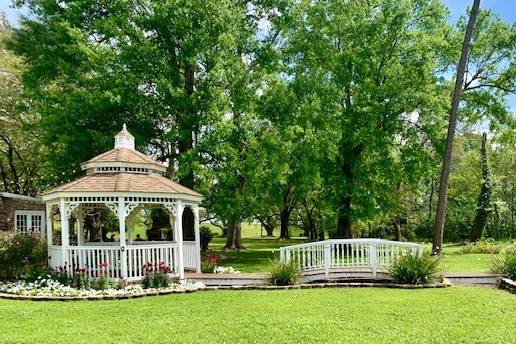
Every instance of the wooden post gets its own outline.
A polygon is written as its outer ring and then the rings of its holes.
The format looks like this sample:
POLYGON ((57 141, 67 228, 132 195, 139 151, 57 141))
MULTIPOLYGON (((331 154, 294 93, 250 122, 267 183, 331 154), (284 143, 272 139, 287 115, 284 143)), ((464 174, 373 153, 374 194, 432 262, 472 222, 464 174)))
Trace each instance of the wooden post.
POLYGON ((199 218, 199 210, 198 206, 196 206, 192 208, 192 209, 194 217, 194 223, 195 245, 195 250, 196 256, 195 254, 196 263, 195 261, 196 267, 196 271, 197 273, 201 273, 201 256, 200 239, 199 218))
MULTIPOLYGON (((61 230, 61 261, 64 266, 68 269, 69 261, 68 263, 69 234, 69 220, 66 211, 67 204, 64 198, 60 198, 60 208, 61 230)), ((69 271, 67 272, 70 274, 73 272, 69 271)))
POLYGON ((331 252, 330 245, 329 243, 325 243, 324 246, 324 267, 325 275, 326 279, 329 279, 330 275, 331 257, 331 252))
POLYGON ((372 271, 373 279, 376 279, 377 275, 377 247, 376 243, 370 243, 369 247, 370 263, 372 271))
POLYGON ((81 247, 84 243, 84 224, 83 226, 84 218, 84 211, 81 205, 79 205, 79 208, 77 212, 77 220, 76 218, 77 224, 77 245, 81 247))
POLYGON ((52 214, 52 205, 48 204, 46 204, 46 232, 47 246, 49 247, 53 245, 53 239, 52 234, 53 236, 52 229, 53 231, 52 214))
POLYGON ((184 267, 183 244, 183 239, 182 216, 184 208, 181 202, 182 201, 177 201, 176 206, 175 230, 175 234, 178 245, 178 270, 180 280, 184 280, 184 267))
POLYGON ((121 254, 120 258, 121 262, 121 276, 124 281, 127 277, 127 256, 126 247, 125 224, 125 220, 126 216, 125 211, 125 197, 118 197, 118 218, 119 222, 120 240, 120 248, 121 254))

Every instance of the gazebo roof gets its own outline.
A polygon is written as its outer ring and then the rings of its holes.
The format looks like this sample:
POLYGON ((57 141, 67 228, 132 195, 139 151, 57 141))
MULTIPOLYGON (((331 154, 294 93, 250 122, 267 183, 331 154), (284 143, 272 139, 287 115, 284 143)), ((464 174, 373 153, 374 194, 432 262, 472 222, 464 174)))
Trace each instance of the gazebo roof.
POLYGON ((150 157, 136 150, 134 143, 134 136, 130 134, 124 123, 123 129, 115 137, 115 148, 101 154, 81 164, 81 168, 87 171, 87 175, 71 182, 50 190, 42 194, 44 199, 52 199, 60 194, 69 197, 71 193, 89 194, 100 193, 159 194, 165 194, 175 196, 189 196, 200 200, 202 195, 161 175, 167 168, 150 157))
POLYGON ((147 167, 159 171, 164 172, 166 171, 166 167, 150 157, 134 149, 122 148, 116 148, 103 153, 81 164, 81 168, 84 170, 90 168, 106 166, 118 166, 129 165, 134 167, 138 166, 143 168, 147 167))
POLYGON ((200 196, 202 195, 173 181, 157 174, 120 173, 93 173, 66 184, 62 185, 43 194, 44 195, 57 192, 124 192, 147 193, 166 193, 181 194, 195 196, 200 196))

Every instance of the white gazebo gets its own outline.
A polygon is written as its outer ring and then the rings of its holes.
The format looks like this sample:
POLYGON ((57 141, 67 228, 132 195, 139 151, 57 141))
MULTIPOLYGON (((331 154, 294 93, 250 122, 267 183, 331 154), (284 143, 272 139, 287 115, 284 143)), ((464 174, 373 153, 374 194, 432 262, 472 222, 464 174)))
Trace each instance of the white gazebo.
POLYGON ((72 274, 79 269, 85 269, 91 277, 98 276, 100 269, 107 270, 111 277, 128 281, 134 281, 142 279, 147 271, 161 267, 169 268, 171 273, 183 279, 186 268, 200 273, 199 203, 203 196, 161 175, 167 170, 165 166, 135 149, 134 138, 127 130, 125 124, 123 128, 115 137, 114 149, 97 156, 81 165, 82 170, 86 170, 86 175, 70 183, 62 185, 43 194, 42 199, 46 204, 48 252, 52 268, 66 268, 67 273, 72 274), (133 221, 137 213, 148 207, 161 207, 170 215, 171 236, 151 241, 144 241, 139 237, 134 241, 133 234, 133 221), (85 232, 85 216, 106 207, 117 216, 119 227, 119 239, 104 240, 101 233, 100 238, 92 238, 91 231, 85 232), (188 207, 192 210, 195 241, 183 241, 183 211, 188 207), (60 236, 54 236, 53 216, 58 210, 60 214, 60 236))

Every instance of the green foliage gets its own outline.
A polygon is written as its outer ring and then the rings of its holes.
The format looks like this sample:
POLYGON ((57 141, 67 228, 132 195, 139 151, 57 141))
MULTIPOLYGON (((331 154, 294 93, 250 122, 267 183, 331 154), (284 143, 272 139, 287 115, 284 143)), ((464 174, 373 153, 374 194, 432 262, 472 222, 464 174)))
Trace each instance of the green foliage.
POLYGON ((170 286, 171 282, 171 280, 167 273, 159 272, 151 272, 146 274, 142 282, 142 286, 144 289, 155 288, 166 288, 170 286))
MULTIPOLYGON (((91 287, 96 290, 105 290, 111 288, 112 288, 117 285, 107 276, 103 275, 99 277, 98 277, 91 283, 91 287)), ((74 281, 71 282, 74 283, 74 281)))
POLYGON ((298 283, 301 276, 296 263, 293 261, 284 263, 280 262, 273 262, 270 269, 268 273, 267 279, 270 284, 279 286, 294 285, 298 283))
POLYGON ((491 271, 502 274, 507 277, 511 279, 516 281, 516 244, 508 247, 502 252, 498 255, 493 257, 491 263, 491 271))
POLYGON ((0 280, 13 280, 48 273, 48 259, 47 246, 45 241, 37 235, 16 234, 0 232, 0 280))
POLYGON ((208 226, 201 226, 199 232, 200 230, 200 243, 201 251, 204 252, 208 250, 209 244, 213 238, 213 234, 208 226))
POLYGON ((477 241, 479 242, 470 243, 466 243, 461 249, 461 253, 466 254, 495 254, 500 253, 501 249, 500 245, 491 241, 477 241))
POLYGON ((104 283, 106 282, 97 283, 100 281, 96 281, 92 282, 89 276, 84 272, 76 272, 72 277, 69 285, 74 288, 79 289, 89 289, 93 287, 94 289, 101 290, 108 289, 106 288, 102 288, 104 283))
POLYGON ((422 254, 408 254, 400 256, 389 268, 389 272, 394 281, 401 284, 424 284, 429 283, 436 279, 438 274, 440 271, 440 258, 431 256, 427 253, 422 254))

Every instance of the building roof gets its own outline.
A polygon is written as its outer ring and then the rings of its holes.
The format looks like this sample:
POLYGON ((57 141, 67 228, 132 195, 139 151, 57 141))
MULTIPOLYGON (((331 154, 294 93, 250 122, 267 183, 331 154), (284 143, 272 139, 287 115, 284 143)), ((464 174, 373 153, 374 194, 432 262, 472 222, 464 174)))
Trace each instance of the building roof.
POLYGON ((0 192, 0 197, 9 198, 27 201, 32 202, 41 203, 42 201, 43 200, 39 197, 34 197, 23 195, 6 192, 0 192))
POLYGON ((200 194, 169 179, 156 174, 149 174, 127 173, 121 172, 119 173, 95 173, 87 175, 72 182, 63 185, 43 193, 43 195, 59 192, 124 192, 147 193, 161 193, 184 194, 194 196, 201 196, 200 194))
POLYGON ((43 193, 44 199, 51 198, 50 194, 61 193, 109 193, 166 194, 187 195, 196 198, 202 195, 161 175, 166 170, 165 166, 148 156, 136 150, 134 144, 134 137, 128 132, 124 123, 123 129, 115 137, 115 145, 114 149, 101 154, 81 164, 82 169, 87 171, 87 175, 76 180, 43 193))
POLYGON ((113 163, 118 166, 124 164, 136 165, 140 165, 152 168, 162 172, 166 171, 166 167, 150 157, 138 151, 133 149, 123 148, 116 148, 109 151, 103 153, 81 164, 81 168, 85 169, 98 166, 99 165, 108 165, 105 163, 113 163))
POLYGON ((124 122, 122 130, 114 137, 127 137, 135 139, 134 138, 134 136, 128 131, 125 123, 124 122))

